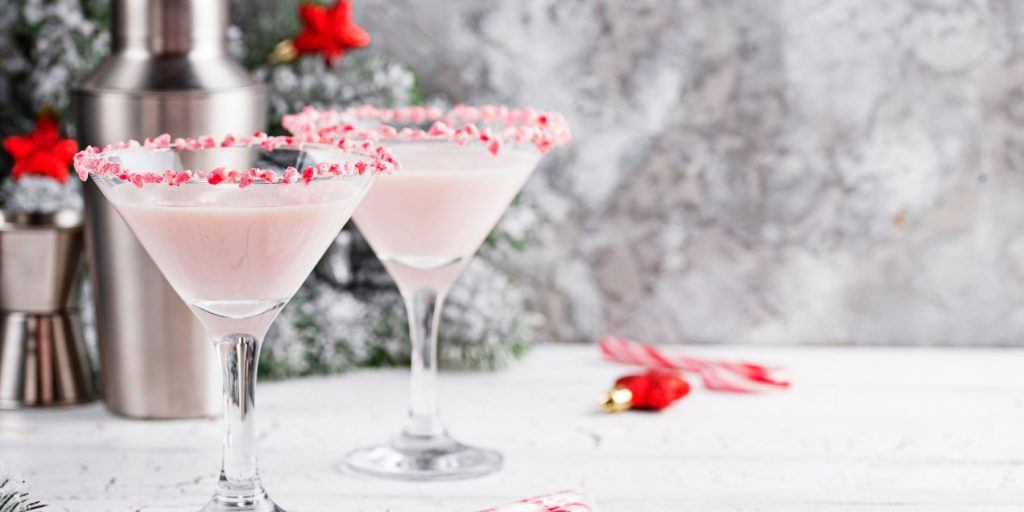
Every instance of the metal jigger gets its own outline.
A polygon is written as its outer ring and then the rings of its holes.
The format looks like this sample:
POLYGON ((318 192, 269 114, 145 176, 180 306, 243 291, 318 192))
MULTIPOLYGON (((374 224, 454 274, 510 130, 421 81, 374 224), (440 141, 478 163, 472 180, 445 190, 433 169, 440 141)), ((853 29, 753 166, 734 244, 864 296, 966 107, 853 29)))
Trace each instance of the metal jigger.
POLYGON ((69 303, 84 252, 81 216, 72 210, 48 214, 0 213, 0 409, 13 409, 30 406, 66 405, 90 401, 94 398, 92 370, 85 349, 79 318, 69 303))

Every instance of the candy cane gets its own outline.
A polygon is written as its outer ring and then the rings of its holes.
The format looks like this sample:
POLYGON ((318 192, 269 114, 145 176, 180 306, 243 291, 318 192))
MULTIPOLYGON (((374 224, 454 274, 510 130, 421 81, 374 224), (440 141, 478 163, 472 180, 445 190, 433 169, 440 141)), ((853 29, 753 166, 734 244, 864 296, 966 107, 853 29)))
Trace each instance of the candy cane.
POLYGON ((525 499, 509 504, 480 511, 481 512, 591 512, 591 507, 584 502, 581 494, 576 491, 562 491, 554 493, 525 499))
POLYGON ((666 354, 655 347, 608 335, 600 340, 599 347, 606 358, 616 362, 653 368, 667 369, 698 374, 707 389, 717 391, 744 393, 752 393, 772 388, 788 388, 789 382, 774 375, 772 369, 757 364, 717 361, 681 355, 666 354))

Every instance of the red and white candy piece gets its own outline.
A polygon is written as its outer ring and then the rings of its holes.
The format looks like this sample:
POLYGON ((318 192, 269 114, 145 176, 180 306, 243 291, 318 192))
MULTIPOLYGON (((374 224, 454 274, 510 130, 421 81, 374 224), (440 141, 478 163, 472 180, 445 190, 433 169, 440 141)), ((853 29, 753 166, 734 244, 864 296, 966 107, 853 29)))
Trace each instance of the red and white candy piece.
POLYGON ((790 382, 777 375, 778 370, 755 364, 712 360, 664 352, 658 348, 617 337, 607 336, 600 340, 599 347, 605 358, 615 362, 652 368, 694 373, 701 379, 707 389, 714 391, 745 393, 754 393, 774 389, 789 388, 790 382))
POLYGON ((513 503, 498 507, 486 509, 478 512, 591 512, 591 507, 584 502, 581 494, 577 491, 567 490, 546 495, 528 498, 513 503))

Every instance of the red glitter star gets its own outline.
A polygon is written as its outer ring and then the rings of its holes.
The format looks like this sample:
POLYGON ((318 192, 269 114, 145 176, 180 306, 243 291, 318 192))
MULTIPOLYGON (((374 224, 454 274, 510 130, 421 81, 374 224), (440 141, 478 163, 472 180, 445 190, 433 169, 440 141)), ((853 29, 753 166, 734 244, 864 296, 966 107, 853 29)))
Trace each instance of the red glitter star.
POLYGON ((34 130, 28 134, 5 137, 2 147, 15 159, 11 172, 14 180, 26 175, 34 175, 47 176, 64 184, 69 175, 69 166, 78 148, 77 142, 73 139, 61 138, 58 131, 56 119, 50 116, 43 116, 38 119, 34 130))
POLYGON ((293 40, 294 47, 301 54, 320 53, 327 64, 343 57, 348 49, 366 47, 370 42, 370 34, 352 21, 352 7, 349 0, 340 0, 330 7, 309 3, 299 5, 299 13, 303 26, 302 30, 293 40))

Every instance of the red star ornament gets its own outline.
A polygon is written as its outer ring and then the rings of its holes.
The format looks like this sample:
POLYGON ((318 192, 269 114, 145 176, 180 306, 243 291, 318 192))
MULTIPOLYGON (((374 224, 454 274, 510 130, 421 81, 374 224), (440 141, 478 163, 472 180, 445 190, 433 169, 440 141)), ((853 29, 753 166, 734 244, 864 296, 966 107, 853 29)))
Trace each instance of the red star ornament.
POLYGON ((2 147, 15 159, 11 172, 15 180, 27 175, 47 176, 61 183, 65 182, 69 175, 69 167, 78 148, 77 142, 73 139, 60 137, 56 119, 50 116, 40 116, 34 130, 28 134, 5 137, 2 147))
POLYGON ((299 54, 320 53, 326 62, 330 63, 343 57, 348 49, 366 47, 371 41, 369 33, 354 23, 352 16, 352 8, 350 0, 340 0, 330 7, 306 2, 299 7, 299 16, 303 25, 301 32, 294 38, 293 45, 299 54))

